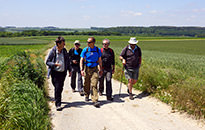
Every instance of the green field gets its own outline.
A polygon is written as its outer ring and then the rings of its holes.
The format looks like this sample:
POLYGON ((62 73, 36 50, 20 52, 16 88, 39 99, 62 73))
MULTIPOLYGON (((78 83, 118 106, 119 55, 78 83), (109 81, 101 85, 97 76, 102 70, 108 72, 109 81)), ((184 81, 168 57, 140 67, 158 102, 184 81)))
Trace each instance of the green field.
POLYGON ((46 49, 48 45, 48 44, 50 41, 46 39, 43 39, 39 37, 20 37, 16 38, 0 38, 0 57, 8 57, 12 55, 15 55, 17 52, 22 51, 42 51, 46 49))
MULTIPOLYGON (((134 87, 140 90, 149 92, 154 96, 169 104, 174 108, 185 111, 196 116, 198 118, 205 118, 205 62, 205 39, 194 38, 184 37, 136 37, 139 41, 139 45, 142 51, 142 62, 139 79, 137 83, 134 87)), ((47 49, 48 47, 47 43, 50 43, 49 46, 55 46, 54 41, 58 36, 35 36, 37 37, 14 38, 8 40, 5 38, 0 38, 0 43, 5 43, 4 41, 10 41, 6 43, 10 45, 0 45, 0 60, 3 61, 7 57, 15 53, 20 50, 39 51, 39 49, 41 53, 47 49)), ((95 36, 96 40, 96 46, 102 48, 102 40, 106 38, 110 39, 111 43, 110 47, 114 49, 116 62, 116 71, 113 77, 116 79, 120 80, 122 67, 121 61, 119 60, 119 56, 122 50, 128 44, 129 36, 95 36)), ((65 36, 66 42, 66 47, 68 51, 73 45, 74 40, 80 40, 82 49, 87 46, 86 40, 87 41, 88 36, 75 35, 77 36, 65 36)), ((127 81, 124 77, 122 82, 127 83, 127 81)))

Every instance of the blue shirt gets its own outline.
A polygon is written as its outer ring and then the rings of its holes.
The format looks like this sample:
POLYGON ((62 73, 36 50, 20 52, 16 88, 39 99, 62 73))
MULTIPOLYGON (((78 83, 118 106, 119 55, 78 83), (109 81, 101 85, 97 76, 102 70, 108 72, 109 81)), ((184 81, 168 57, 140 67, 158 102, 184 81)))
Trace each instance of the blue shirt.
POLYGON ((86 60, 85 65, 86 63, 86 66, 91 67, 95 67, 99 64, 97 62, 98 60, 101 56, 101 54, 102 56, 101 51, 99 47, 97 52, 97 48, 95 45, 94 48, 86 47, 82 50, 80 57, 84 58, 86 60))
POLYGON ((133 51, 130 45, 129 45, 128 49, 132 50, 133 54, 134 52, 137 48, 137 47, 136 45, 133 51))
POLYGON ((74 50, 74 54, 77 55, 78 55, 80 54, 76 51, 78 50, 74 50))

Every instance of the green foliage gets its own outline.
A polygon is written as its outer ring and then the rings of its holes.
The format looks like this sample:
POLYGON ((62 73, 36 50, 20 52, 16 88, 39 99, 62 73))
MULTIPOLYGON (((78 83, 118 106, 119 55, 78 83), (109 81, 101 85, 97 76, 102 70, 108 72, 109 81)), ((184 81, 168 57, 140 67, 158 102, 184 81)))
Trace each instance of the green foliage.
POLYGON ((40 61, 38 58, 37 61, 36 67, 35 69, 34 64, 31 63, 30 56, 24 52, 20 52, 16 55, 12 57, 12 61, 8 64, 14 64, 14 66, 12 68, 12 72, 15 77, 16 78, 20 80, 27 79, 29 79, 35 83, 38 87, 42 89, 44 85, 44 79, 45 71, 42 69, 45 68, 43 61, 40 61))
POLYGON ((127 26, 129 27, 120 27, 102 28, 98 28, 100 29, 94 28, 97 30, 99 30, 105 32, 115 32, 126 35, 135 35, 152 36, 189 36, 193 37, 198 36, 203 37, 205 33, 205 28, 203 27, 183 27, 165 26, 160 26, 142 27, 134 27, 136 26, 131 27, 127 26))
POLYGON ((196 117, 201 118, 199 117, 205 118, 205 81, 201 79, 198 79, 190 77, 183 81, 184 82, 177 83, 170 85, 169 89, 168 89, 167 93, 170 93, 171 97, 172 97, 171 100, 170 104, 175 108, 188 112, 189 114, 193 114, 196 117))
POLYGON ((0 97, 1 104, 0 107, 0 122, 1 126, 0 129, 19 129, 42 130, 49 129, 48 106, 46 105, 47 103, 44 97, 42 90, 38 89, 31 81, 27 80, 23 80, 12 84, 7 90, 5 96, 5 94, 0 97))
POLYGON ((48 106, 46 99, 44 95, 45 91, 43 87, 44 83, 45 68, 43 60, 39 59, 35 60, 31 60, 30 53, 21 52, 17 53, 18 54, 7 59, 7 62, 1 64, 0 68, 1 72, 0 79, 0 103, 1 101, 0 108, 0 129, 29 129, 34 130, 38 129, 41 130, 50 129, 50 122, 48 114, 49 111, 48 106))

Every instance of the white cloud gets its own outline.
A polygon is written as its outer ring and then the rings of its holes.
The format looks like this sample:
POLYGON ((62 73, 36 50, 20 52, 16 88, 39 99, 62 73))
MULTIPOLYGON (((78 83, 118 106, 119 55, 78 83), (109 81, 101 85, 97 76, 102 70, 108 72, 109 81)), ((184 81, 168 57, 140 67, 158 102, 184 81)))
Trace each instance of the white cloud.
POLYGON ((141 16, 143 14, 141 12, 127 11, 123 11, 125 10, 121 11, 121 15, 126 16, 131 16, 129 15, 134 16, 141 16))
POLYGON ((150 13, 152 14, 154 14, 159 13, 155 10, 151 10, 150 13))
POLYGON ((205 12, 205 8, 200 8, 202 9, 195 9, 191 10, 195 13, 198 13, 205 12))

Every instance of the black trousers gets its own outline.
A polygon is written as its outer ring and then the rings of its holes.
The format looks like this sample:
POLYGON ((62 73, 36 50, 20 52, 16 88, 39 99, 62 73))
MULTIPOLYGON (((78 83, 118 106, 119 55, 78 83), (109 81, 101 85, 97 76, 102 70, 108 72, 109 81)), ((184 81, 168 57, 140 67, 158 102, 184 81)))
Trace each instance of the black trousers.
POLYGON ((99 79, 99 92, 103 93, 104 89, 104 77, 106 80, 106 95, 109 99, 112 95, 112 81, 111 83, 112 79, 112 69, 109 69, 105 70, 104 68, 103 73, 103 74, 99 79))
POLYGON ((76 74, 78 74, 78 81, 77 79, 78 85, 78 91, 81 92, 83 91, 82 74, 81 76, 80 67, 78 66, 72 66, 71 77, 71 88, 75 90, 76 86, 76 74))
POLYGON ((66 72, 62 72, 52 71, 51 73, 52 83, 55 89, 54 96, 55 94, 55 105, 57 106, 61 106, 61 101, 63 88, 66 75, 66 72))

